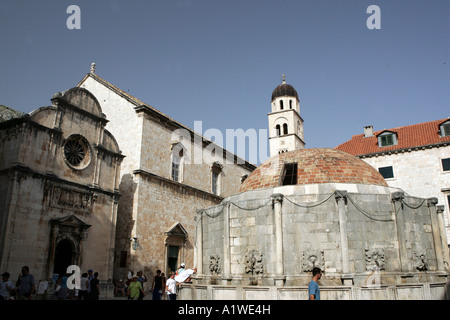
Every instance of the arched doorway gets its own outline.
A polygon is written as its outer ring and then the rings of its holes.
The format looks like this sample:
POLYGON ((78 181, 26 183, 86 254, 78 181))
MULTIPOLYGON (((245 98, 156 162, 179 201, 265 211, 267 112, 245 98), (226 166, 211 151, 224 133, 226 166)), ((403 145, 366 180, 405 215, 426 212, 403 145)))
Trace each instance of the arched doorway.
POLYGON ((81 269, 82 263, 80 256, 83 247, 82 244, 87 237, 89 225, 73 215, 51 220, 51 236, 49 249, 48 266, 47 273, 49 278, 53 278, 54 274, 62 275, 67 271, 67 267, 71 265, 78 265, 81 269))
POLYGON ((55 252, 54 268, 53 273, 61 276, 66 273, 68 266, 72 265, 74 249, 73 251, 73 245, 70 240, 64 239, 59 242, 56 247, 55 252))

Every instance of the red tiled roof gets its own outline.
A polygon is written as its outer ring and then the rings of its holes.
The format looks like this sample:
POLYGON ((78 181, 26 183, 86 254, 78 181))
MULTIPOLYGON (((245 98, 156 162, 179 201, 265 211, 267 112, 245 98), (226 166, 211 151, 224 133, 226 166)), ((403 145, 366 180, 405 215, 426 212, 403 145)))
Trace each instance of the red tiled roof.
POLYGON ((274 156, 267 160, 248 176, 241 186, 238 192, 276 187, 281 185, 281 175, 285 164, 290 163, 297 163, 297 185, 317 184, 328 183, 339 183, 362 184, 387 186, 386 182, 379 172, 362 160, 345 152, 334 149, 322 148, 315 148, 313 149, 300 149, 274 156))
POLYGON ((373 132, 373 136, 369 137, 364 137, 364 134, 355 135, 348 141, 343 143, 335 148, 335 149, 344 151, 356 156, 365 155, 389 151, 392 151, 439 144, 443 143, 450 142, 450 136, 441 137, 439 133, 439 126, 443 123, 450 120, 450 118, 438 120, 417 124, 390 129, 373 132), (387 131, 396 133, 398 142, 396 145, 383 147, 379 147, 378 142, 378 135, 387 131))

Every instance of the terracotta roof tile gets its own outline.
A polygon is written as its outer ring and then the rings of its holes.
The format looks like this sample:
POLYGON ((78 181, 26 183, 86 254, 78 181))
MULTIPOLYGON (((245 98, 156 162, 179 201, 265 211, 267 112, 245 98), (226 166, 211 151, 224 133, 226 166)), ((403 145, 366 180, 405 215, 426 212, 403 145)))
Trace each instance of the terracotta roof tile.
POLYGON ((354 155, 367 155, 382 152, 399 150, 450 142, 450 136, 442 137, 439 133, 439 126, 443 123, 450 120, 450 118, 447 118, 418 124, 417 124, 379 131, 374 132, 372 137, 367 137, 363 134, 355 135, 349 140, 334 148, 346 152, 354 155), (387 131, 396 133, 398 142, 396 145, 381 147, 378 146, 378 135, 387 131))
POLYGON ((329 183, 346 183, 388 186, 379 172, 362 160, 347 153, 334 149, 316 148, 318 149, 302 149, 280 154, 270 158, 262 164, 244 181, 239 190, 241 192, 260 189, 278 187, 281 183, 281 176, 285 164, 293 163, 297 163, 297 185, 329 183))

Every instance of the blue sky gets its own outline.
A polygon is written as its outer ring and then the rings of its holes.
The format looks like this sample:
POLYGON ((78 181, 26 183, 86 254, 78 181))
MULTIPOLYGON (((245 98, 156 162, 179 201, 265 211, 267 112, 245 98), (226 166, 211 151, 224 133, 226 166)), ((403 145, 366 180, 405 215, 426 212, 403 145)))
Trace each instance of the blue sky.
POLYGON ((225 133, 226 129, 266 129, 272 90, 281 83, 282 74, 287 74, 286 81, 298 90, 307 148, 334 147, 363 132, 363 126, 372 125, 379 130, 450 117, 450 0, 417 1, 395 0, 322 0, 312 1, 290 0, 241 0, 81 1, 42 1, 0 0, 0 103, 27 113, 50 103, 53 93, 74 87, 89 70, 91 62, 95 62, 98 75, 191 128, 196 120, 203 122, 203 129, 216 128, 225 133), (81 12, 81 29, 69 30, 66 26, 68 5, 79 5, 81 12), (366 20, 371 16, 365 11, 373 3, 381 8, 381 30, 368 30, 366 20))

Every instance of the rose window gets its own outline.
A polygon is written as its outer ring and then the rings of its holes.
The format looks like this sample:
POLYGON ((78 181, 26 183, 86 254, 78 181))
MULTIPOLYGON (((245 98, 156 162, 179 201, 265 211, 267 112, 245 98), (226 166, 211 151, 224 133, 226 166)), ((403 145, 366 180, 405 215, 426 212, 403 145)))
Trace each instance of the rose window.
POLYGON ((89 165, 91 156, 90 152, 90 148, 88 143, 85 138, 79 135, 71 135, 66 141, 63 148, 64 156, 66 163, 71 167, 75 169, 84 169, 89 165))

